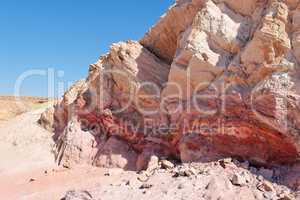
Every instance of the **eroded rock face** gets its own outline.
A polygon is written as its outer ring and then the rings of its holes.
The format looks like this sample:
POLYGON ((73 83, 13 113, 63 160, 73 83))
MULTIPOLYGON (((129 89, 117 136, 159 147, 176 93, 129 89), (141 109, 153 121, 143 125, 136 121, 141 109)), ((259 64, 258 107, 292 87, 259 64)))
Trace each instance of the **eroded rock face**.
POLYGON ((177 42, 179 38, 181 33, 187 29, 192 23, 194 18, 201 6, 203 6, 204 0, 177 0, 175 5, 172 6, 164 16, 162 16, 158 23, 153 27, 149 31, 141 40, 140 43, 152 52, 154 52, 156 55, 170 64, 172 61, 176 52, 177 46, 177 42))
POLYGON ((94 164, 95 166, 102 167, 121 168, 127 170, 136 170, 137 153, 132 149, 128 143, 117 138, 113 137, 111 137, 103 146, 98 153, 98 156, 96 156, 94 164))
POLYGON ((57 157, 58 163, 66 167, 70 168, 76 165, 87 164, 92 164, 94 160, 97 153, 97 149, 96 147, 97 143, 93 135, 86 131, 82 130, 81 125, 77 120, 71 120, 66 127, 64 131, 60 137, 57 142, 57 148, 58 152, 57 157))
POLYGON ((68 144, 68 151, 59 151, 62 157, 71 149, 76 148, 74 159, 101 166, 120 167, 133 166, 137 162, 140 169, 147 165, 143 162, 153 155, 164 157, 174 157, 185 162, 214 160, 226 156, 233 156, 249 160, 255 164, 266 165, 291 164, 300 159, 300 74, 299 66, 300 56, 299 43, 300 9, 296 1, 262 0, 178 0, 140 42, 132 41, 113 44, 109 52, 91 66, 87 80, 78 83, 68 91, 59 106, 55 108, 54 120, 58 141, 68 144), (67 135, 78 135, 80 141, 69 145, 67 135), (70 122, 80 124, 70 129, 70 122), (104 135, 107 140, 99 142, 104 135))

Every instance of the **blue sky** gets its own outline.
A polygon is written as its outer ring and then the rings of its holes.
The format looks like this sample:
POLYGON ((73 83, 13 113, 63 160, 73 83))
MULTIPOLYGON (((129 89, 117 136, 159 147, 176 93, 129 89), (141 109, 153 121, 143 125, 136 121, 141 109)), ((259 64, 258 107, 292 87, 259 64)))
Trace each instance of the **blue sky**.
MULTIPOLYGON (((106 52, 111 44, 115 42, 131 39, 139 40, 143 35, 159 18, 175 0, 124 0, 114 1, 92 0, 0 0, 0 91, 0 95, 12 95, 14 91, 15 82, 21 74, 29 70, 45 70, 48 68, 52 68, 56 74, 55 85, 57 91, 58 84, 64 82, 67 88, 67 83, 86 77, 89 64, 93 63, 98 59, 100 55, 106 52), (64 71, 64 75, 57 76, 59 70, 64 71)), ((47 96, 47 76, 34 75, 24 80, 21 89, 21 95, 30 96, 47 96)), ((55 95, 59 94, 56 90, 55 95)))

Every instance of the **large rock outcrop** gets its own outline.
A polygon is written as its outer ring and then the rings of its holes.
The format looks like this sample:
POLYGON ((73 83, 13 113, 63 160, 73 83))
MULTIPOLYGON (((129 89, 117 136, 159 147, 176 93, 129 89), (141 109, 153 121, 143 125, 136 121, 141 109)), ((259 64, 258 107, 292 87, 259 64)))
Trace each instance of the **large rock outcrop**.
POLYGON ((57 143, 65 147, 59 149, 60 161, 70 163, 71 154, 75 151, 75 162, 117 166, 121 167, 130 166, 138 160, 147 160, 154 154, 159 156, 176 158, 184 162, 214 160, 228 155, 249 160, 254 163, 267 166, 297 163, 300 158, 300 73, 299 65, 300 57, 300 8, 297 1, 287 0, 178 0, 159 21, 140 41, 130 41, 113 44, 109 52, 101 57, 96 63, 90 66, 88 78, 75 84, 65 95, 63 99, 54 110, 54 126, 57 137, 57 143), (79 142, 68 142, 70 137, 79 138, 79 142))

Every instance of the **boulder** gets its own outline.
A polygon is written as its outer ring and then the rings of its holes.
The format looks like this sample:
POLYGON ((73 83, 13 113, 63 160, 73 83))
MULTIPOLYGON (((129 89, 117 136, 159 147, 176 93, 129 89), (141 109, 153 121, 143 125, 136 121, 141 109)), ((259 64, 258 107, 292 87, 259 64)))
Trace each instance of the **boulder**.
POLYGON ((125 142, 115 137, 111 137, 104 145, 103 147, 100 147, 100 149, 96 156, 94 161, 94 165, 99 167, 114 168, 119 168, 127 170, 136 170, 136 167, 137 153, 131 149, 129 145, 125 142))
POLYGON ((45 129, 51 132, 54 132, 54 114, 55 110, 54 107, 49 107, 51 108, 47 108, 45 112, 42 113, 39 120, 38 121, 39 124, 45 129))
MULTIPOLYGON (((266 167, 294 164, 300 159, 300 63, 299 43, 300 11, 296 1, 290 0, 177 0, 162 18, 145 35, 140 41, 130 41, 113 44, 108 53, 102 56, 96 63, 91 65, 87 79, 77 83, 65 94, 63 99, 54 109, 54 126, 59 144, 63 144, 65 151, 59 151, 61 160, 84 160, 91 164, 91 157, 95 158, 94 149, 98 152, 95 163, 99 166, 108 166, 126 168, 137 160, 137 169, 146 169, 152 155, 177 159, 183 162, 202 161, 214 161, 228 157, 233 157, 266 167), (69 139, 76 136, 80 142, 69 143, 69 139), (74 147, 75 156, 68 155, 74 147), (96 149, 90 144, 96 140, 96 149), (74 118, 79 125, 74 126, 74 118), (80 148, 82 142, 86 145, 80 148)), ((42 119, 46 127, 51 127, 51 120, 45 120, 49 114, 45 113, 42 119)))
POLYGON ((63 134, 59 138, 57 142, 57 160, 59 164, 65 167, 70 168, 74 167, 78 165, 92 164, 97 152, 97 143, 93 135, 89 132, 83 131, 80 124, 77 120, 73 119, 68 124, 63 134))

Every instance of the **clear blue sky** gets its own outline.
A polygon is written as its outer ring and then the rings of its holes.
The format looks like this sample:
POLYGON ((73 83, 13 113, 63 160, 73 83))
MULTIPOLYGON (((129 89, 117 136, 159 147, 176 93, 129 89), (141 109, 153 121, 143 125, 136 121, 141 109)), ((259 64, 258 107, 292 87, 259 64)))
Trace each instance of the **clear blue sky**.
MULTIPOLYGON (((0 11, 0 95, 13 95, 15 82, 21 73, 33 69, 42 69, 53 68, 56 72, 61 69, 65 72, 63 77, 57 77, 55 82, 68 82, 77 80, 86 77, 89 64, 94 63, 99 57, 99 56, 107 51, 111 43, 131 39, 139 40, 143 35, 159 18, 175 0, 124 0, 114 1, 92 0, 0 0, 1 4, 0 11)), ((32 76, 25 80, 21 88, 21 94, 28 96, 47 96, 47 78, 44 76, 32 76)))

